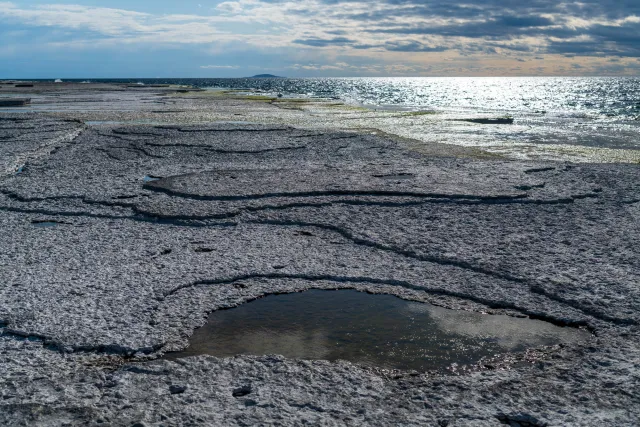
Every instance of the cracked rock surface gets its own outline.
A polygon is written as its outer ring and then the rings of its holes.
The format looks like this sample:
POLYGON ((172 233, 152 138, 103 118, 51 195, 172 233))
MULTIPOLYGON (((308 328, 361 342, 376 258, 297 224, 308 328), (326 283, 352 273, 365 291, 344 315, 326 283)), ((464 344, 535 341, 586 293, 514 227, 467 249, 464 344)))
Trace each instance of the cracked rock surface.
POLYGON ((105 125, 88 127, 78 122, 35 115, 0 115, 0 332, 0 424, 5 425, 362 425, 636 425, 640 416, 640 248, 640 191, 638 166, 526 162, 421 155, 384 136, 336 131, 319 132, 283 126, 218 124, 201 125, 105 125), (158 359, 166 352, 186 348, 189 337, 213 310, 232 307, 268 294, 312 289, 344 289, 390 294, 451 308, 538 318, 560 325, 589 328, 595 336, 587 343, 535 349, 452 370, 450 374, 387 371, 340 362, 286 360, 280 356, 196 357, 173 362, 158 359))

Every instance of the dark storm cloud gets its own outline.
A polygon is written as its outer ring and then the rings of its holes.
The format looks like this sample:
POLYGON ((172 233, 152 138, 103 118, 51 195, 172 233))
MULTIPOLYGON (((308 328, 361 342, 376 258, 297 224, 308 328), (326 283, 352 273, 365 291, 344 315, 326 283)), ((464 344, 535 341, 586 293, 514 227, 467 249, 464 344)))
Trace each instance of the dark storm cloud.
POLYGON ((418 41, 412 40, 402 40, 400 41, 392 42, 388 42, 381 46, 382 47, 389 51, 400 52, 442 52, 448 49, 446 47, 438 46, 429 46, 422 43, 418 41))
MULTIPOLYGON (((371 11, 363 13, 361 9, 354 8, 354 13, 349 12, 349 4, 358 2, 350 0, 321 0, 325 8, 336 8, 334 18, 359 23, 358 31, 369 35, 410 36, 412 40, 405 43, 368 44, 339 38, 322 40, 298 40, 297 43, 321 47, 333 45, 361 48, 382 48, 392 51, 442 51, 442 46, 433 47, 413 38, 437 37, 478 39, 477 43, 473 42, 453 47, 453 41, 448 48, 469 51, 480 50, 489 52, 497 47, 522 52, 535 50, 540 53, 554 53, 570 55, 601 55, 640 56, 640 24, 629 17, 640 16, 640 0, 583 0, 579 2, 559 2, 555 0, 533 0, 524 2, 520 0, 476 0, 472 3, 448 4, 439 0, 383 0, 371 2, 371 11), (526 37, 539 40, 536 46, 526 46, 513 42, 526 37), (474 45, 484 43, 484 49, 474 45)), ((313 10, 302 10, 298 13, 313 14, 313 10)))
POLYGON ((315 38, 299 39, 293 40, 293 43, 309 46, 315 47, 338 46, 352 45, 354 42, 354 40, 342 37, 334 37, 336 38, 328 39, 315 38))

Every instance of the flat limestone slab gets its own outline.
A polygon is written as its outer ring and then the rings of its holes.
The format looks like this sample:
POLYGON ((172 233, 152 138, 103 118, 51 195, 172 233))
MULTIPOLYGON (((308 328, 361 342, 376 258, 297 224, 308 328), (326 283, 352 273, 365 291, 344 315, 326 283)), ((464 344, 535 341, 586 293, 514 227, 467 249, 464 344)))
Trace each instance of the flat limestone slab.
MULTIPOLYGON (((640 414, 640 400, 636 392, 640 378, 640 260, 640 194, 637 165, 532 162, 422 155, 386 135, 239 123, 110 125, 88 126, 81 122, 38 114, 0 114, 0 148, 5 170, 0 182, 0 425, 303 425, 491 425, 515 423, 534 425, 634 425, 640 414), (219 359, 204 356, 176 361, 157 360, 166 352, 184 349, 190 336, 213 310, 228 309, 269 294, 298 292, 310 289, 353 289, 431 303, 448 308, 539 319, 566 327, 582 327, 594 333, 593 340, 494 357, 470 366, 451 366, 448 373, 390 371, 340 362, 289 360, 276 355, 219 359)), ((126 92, 122 97, 133 104, 139 95, 126 92)))

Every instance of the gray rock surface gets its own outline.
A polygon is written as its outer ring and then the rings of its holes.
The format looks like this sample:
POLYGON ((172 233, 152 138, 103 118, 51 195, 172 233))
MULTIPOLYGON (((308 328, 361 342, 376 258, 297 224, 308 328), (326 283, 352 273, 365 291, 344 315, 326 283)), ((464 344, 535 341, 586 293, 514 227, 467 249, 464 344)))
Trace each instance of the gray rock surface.
POLYGON ((311 131, 282 126, 223 124, 196 125, 89 126, 41 115, 1 114, 0 119, 0 242, 0 424, 5 425, 385 425, 636 425, 640 416, 640 330, 640 249, 640 193, 638 165, 549 163, 424 156, 385 136, 334 131, 311 131), (595 333, 592 342, 502 355, 474 366, 452 367, 451 374, 386 371, 339 362, 287 360, 279 356, 156 360, 165 352, 185 348, 191 333, 205 322, 208 313, 273 293, 294 292, 312 288, 329 289, 350 288, 428 302, 449 308, 534 317, 562 325, 587 327, 595 333))

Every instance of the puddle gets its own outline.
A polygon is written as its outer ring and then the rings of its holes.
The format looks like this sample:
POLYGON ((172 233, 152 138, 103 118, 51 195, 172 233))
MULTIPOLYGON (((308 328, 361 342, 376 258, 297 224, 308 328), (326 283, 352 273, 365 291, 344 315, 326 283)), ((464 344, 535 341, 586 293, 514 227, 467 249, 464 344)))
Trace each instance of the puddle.
POLYGON ((305 359, 346 360, 361 364, 392 369, 443 370, 454 362, 460 365, 477 363, 482 357, 548 345, 586 341, 590 335, 587 331, 571 328, 562 328, 543 321, 444 309, 428 304, 406 301, 390 295, 373 295, 351 290, 330 291, 311 290, 302 293, 268 296, 231 309, 212 312, 206 325, 196 331, 190 340, 190 346, 184 351, 167 354, 165 358, 173 360, 185 357, 206 354, 218 357, 229 357, 242 354, 251 355, 279 354, 289 358, 305 359))
POLYGON ((159 177, 151 176, 148 175, 143 178, 144 183, 145 182, 152 182, 161 180, 163 178, 159 177))

